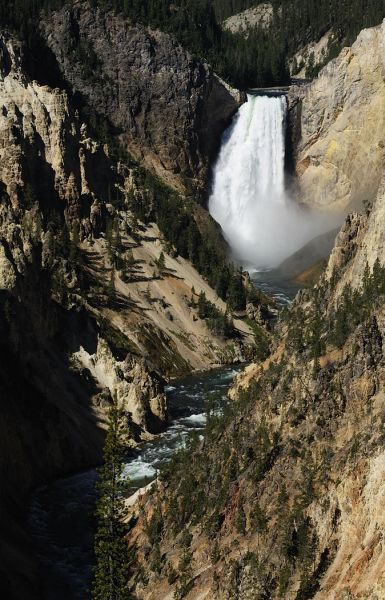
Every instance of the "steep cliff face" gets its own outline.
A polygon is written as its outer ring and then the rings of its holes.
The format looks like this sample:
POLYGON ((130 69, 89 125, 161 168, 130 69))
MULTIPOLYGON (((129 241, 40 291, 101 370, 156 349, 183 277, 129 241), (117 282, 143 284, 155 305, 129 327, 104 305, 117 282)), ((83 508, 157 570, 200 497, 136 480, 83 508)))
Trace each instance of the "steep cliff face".
POLYGON ((385 124, 384 119, 385 87, 384 80, 385 64, 384 60, 385 24, 373 28, 363 30, 352 47, 343 49, 339 57, 328 64, 310 85, 291 88, 289 99, 296 131, 296 168, 303 200, 306 204, 331 210, 344 210, 348 207, 360 206, 363 202, 374 198, 382 176, 384 161, 385 124))
MULTIPOLYGON (((61 256, 56 246, 62 244, 59 224, 78 222, 80 236, 99 235, 106 211, 102 197, 108 182, 117 180, 104 150, 86 136, 71 108, 66 93, 41 86, 28 80, 23 71, 23 54, 21 45, 6 33, 0 36, 1 59, 0 104, 0 171, 1 191, 0 214, 0 327, 1 335, 0 404, 1 453, 0 466, 1 488, 0 509, 2 589, 6 597, 28 597, 33 594, 32 582, 36 577, 36 567, 25 531, 25 503, 27 494, 33 486, 54 476, 100 462, 106 411, 109 405, 109 389, 79 363, 74 364, 73 357, 77 350, 85 347, 91 355, 95 353, 102 337, 96 316, 78 299, 79 281, 75 266, 69 264, 68 253, 61 256), (69 291, 68 304, 57 292, 58 276, 69 291)), ((157 389, 152 397, 136 397, 134 421, 138 429, 137 435, 151 427, 150 416, 165 422, 167 415, 156 406, 162 390, 157 389)), ((110 352, 111 368, 117 371, 118 359, 110 352)), ((143 366, 143 380, 150 376, 143 366)), ((133 386, 134 375, 125 385, 133 386)))
POLYGON ((108 119, 130 152, 172 186, 183 191, 200 189, 206 185, 210 161, 217 151, 220 135, 242 101, 241 95, 218 78, 209 65, 194 58, 167 34, 130 23, 120 15, 93 8, 86 2, 74 2, 43 20, 42 31, 48 45, 55 55, 63 75, 70 85, 74 93, 80 95, 96 113, 108 119))
MULTIPOLYGON (((46 279, 46 293, 48 302, 49 278, 53 276, 52 269, 56 266, 74 295, 68 305, 76 310, 76 295, 80 290, 79 274, 66 257, 59 256, 53 237, 54 222, 64 218, 70 223, 79 222, 79 236, 86 240, 99 235, 108 211, 104 197, 110 184, 115 185, 120 181, 102 146, 86 136, 86 127, 82 126, 72 110, 65 92, 40 86, 26 78, 21 67, 22 52, 16 41, 4 35, 1 40, 3 51, 3 64, 8 71, 0 84, 1 122, 0 176, 3 196, 0 208, 1 220, 1 282, 3 292, 12 294, 16 289, 22 295, 21 302, 28 298, 28 273, 32 271, 38 281, 39 268, 46 279)), ((63 228, 68 227, 64 219, 62 223, 63 228)))
POLYGON ((341 293, 346 285, 350 285, 354 288, 359 287, 365 276, 365 271, 368 267, 372 272, 377 262, 381 267, 385 267, 385 243, 384 234, 385 212, 385 183, 383 178, 371 209, 363 214, 354 213, 350 215, 336 240, 335 246, 332 252, 326 272, 326 277, 330 280, 335 272, 339 274, 336 290, 337 294, 341 293))
MULTIPOLYGON (((2 105, 1 118, 1 160, 0 175, 4 192, 8 196, 12 208, 19 218, 23 211, 33 210, 37 201, 45 216, 54 211, 65 212, 69 218, 81 218, 84 234, 99 233, 106 211, 101 200, 107 193, 108 176, 114 177, 108 158, 103 148, 87 136, 86 128, 82 127, 72 108, 64 91, 43 86, 29 80, 22 68, 23 57, 22 48, 15 39, 2 35, 2 49, 0 101, 2 105)), ((3 203, 1 209, 6 210, 3 203)))

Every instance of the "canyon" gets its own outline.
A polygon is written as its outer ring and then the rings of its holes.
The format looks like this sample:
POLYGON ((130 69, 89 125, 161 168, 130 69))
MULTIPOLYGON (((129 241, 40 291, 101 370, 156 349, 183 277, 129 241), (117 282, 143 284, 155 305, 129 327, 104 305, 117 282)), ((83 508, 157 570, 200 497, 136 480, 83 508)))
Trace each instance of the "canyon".
MULTIPOLYGON (((68 92, 30 78, 23 44, 5 31, 0 38, 1 165, 0 170, 2 193, 0 228, 1 342, 3 359, 1 366, 2 436, 1 471, 2 491, 1 548, 3 576, 2 586, 7 597, 31 597, 38 592, 37 567, 26 529, 26 500, 32 487, 58 476, 100 463, 109 398, 114 394, 127 412, 133 445, 163 430, 167 422, 167 402, 164 390, 164 379, 243 357, 242 344, 253 346, 251 330, 242 320, 234 320, 238 341, 229 341, 210 331, 193 306, 201 293, 224 314, 225 305, 189 261, 170 251, 161 272, 155 267, 165 243, 156 224, 139 225, 130 209, 132 198, 151 206, 152 192, 137 183, 139 169, 126 167, 112 158, 107 144, 97 141, 79 115, 68 92), (119 243, 119 251, 122 263, 115 272, 113 243, 119 243)), ((230 92, 202 65, 195 63, 198 70, 188 85, 197 86, 197 100, 210 113, 215 91, 230 99, 220 115, 216 107, 212 121, 225 119, 238 106, 230 92)), ((214 227, 197 205, 196 210, 202 230, 214 227)), ((192 59, 187 57, 180 70, 189 82, 192 59)), ((199 161, 193 162, 194 176, 199 178, 199 161)), ((167 36, 157 44, 166 52, 167 36)), ((181 108, 181 119, 188 119, 185 108, 181 108)), ((152 145, 158 154, 163 143, 152 145)), ((156 83, 151 92, 157 95, 156 83)), ((174 143, 168 135, 166 143, 174 143)))
MULTIPOLYGON (((38 30, 48 69, 33 65, 25 44, 4 28, 0 33, 0 360, 1 591, 7 599, 41 598, 41 575, 27 524, 29 495, 38 486, 100 464, 109 408, 114 398, 123 410, 131 449, 154 440, 169 424, 168 382, 189 374, 232 363, 250 363, 238 376, 220 412, 208 413, 206 431, 165 466, 155 485, 131 507, 127 544, 135 556, 128 586, 137 599, 181 598, 218 600, 275 598, 357 600, 385 597, 383 573, 384 357, 385 316, 384 174, 384 24, 362 31, 355 42, 327 64, 313 81, 289 86, 287 97, 249 96, 225 83, 204 60, 182 47, 174 36, 128 18, 110 8, 77 0, 41 15, 38 30), (253 286, 247 273, 232 265, 228 255, 248 260, 236 247, 260 243, 246 267, 274 267, 315 235, 324 217, 342 223, 329 258, 324 250, 326 265, 314 287, 302 289, 284 310, 253 286), (279 235, 259 220, 261 206, 276 221, 287 207, 315 221, 314 234, 272 257, 279 235), (232 153, 222 155, 233 131, 232 153)), ((263 4, 254 16, 264 30, 271 20, 271 6, 263 4)))

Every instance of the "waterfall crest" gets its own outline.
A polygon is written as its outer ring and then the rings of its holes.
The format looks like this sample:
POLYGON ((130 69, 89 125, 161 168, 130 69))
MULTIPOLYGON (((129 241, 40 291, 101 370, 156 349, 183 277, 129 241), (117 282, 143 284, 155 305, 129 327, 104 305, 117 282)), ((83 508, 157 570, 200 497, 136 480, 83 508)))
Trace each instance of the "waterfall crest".
POLYGON ((261 269, 274 267, 325 228, 318 225, 291 200, 285 190, 285 177, 284 173, 285 149, 286 98, 282 96, 274 97, 248 95, 248 101, 241 107, 230 126, 223 135, 220 153, 214 169, 213 190, 209 202, 209 210, 214 219, 221 225, 225 237, 229 243, 235 257, 247 267, 261 269))

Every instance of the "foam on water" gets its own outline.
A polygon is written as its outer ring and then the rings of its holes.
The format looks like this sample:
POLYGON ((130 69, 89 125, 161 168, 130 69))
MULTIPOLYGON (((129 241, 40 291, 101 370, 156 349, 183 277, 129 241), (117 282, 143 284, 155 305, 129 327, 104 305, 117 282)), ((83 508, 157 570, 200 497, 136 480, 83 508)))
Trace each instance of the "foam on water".
POLYGON ((126 464, 124 470, 123 475, 125 478, 127 477, 133 482, 139 479, 140 480, 148 478, 154 478, 156 474, 156 470, 151 463, 144 461, 140 456, 139 458, 130 462, 126 464))
POLYGON ((205 413, 201 413, 199 414, 194 414, 190 416, 185 418, 184 421, 188 423, 192 423, 204 426, 206 422, 206 415, 205 413))

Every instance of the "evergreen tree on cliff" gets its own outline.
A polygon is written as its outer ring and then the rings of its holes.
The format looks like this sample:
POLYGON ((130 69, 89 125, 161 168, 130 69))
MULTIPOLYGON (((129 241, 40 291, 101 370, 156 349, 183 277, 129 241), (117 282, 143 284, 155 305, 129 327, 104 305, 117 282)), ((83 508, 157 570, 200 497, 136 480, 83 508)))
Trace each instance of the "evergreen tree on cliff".
POLYGON ((95 538, 95 553, 97 562, 92 593, 92 600, 129 600, 130 596, 127 585, 129 562, 128 550, 125 538, 125 527, 122 521, 124 513, 124 502, 123 493, 126 482, 122 480, 123 461, 127 450, 122 420, 122 414, 117 405, 117 400, 115 396, 109 415, 109 427, 104 448, 104 463, 99 472, 98 490, 99 496, 97 507, 98 528, 95 538))

